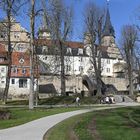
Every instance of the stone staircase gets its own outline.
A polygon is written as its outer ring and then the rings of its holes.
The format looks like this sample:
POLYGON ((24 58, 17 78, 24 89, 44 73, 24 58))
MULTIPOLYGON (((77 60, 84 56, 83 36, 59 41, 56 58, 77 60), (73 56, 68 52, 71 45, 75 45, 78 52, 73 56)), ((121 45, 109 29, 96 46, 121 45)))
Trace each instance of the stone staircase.
POLYGON ((118 103, 127 102, 125 103, 130 103, 134 102, 131 98, 126 95, 114 95, 115 102, 118 103), (124 98, 124 102, 123 100, 124 98))

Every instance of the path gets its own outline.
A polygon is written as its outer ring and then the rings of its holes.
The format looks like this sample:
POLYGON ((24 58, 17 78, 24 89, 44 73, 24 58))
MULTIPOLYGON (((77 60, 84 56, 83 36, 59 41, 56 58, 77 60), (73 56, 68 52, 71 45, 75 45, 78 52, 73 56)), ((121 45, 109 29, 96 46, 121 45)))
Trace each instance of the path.
POLYGON ((88 109, 75 111, 69 112, 58 114, 53 115, 42 118, 25 124, 15 127, 7 129, 0 130, 0 140, 42 140, 45 133, 52 127, 58 123, 72 116, 73 116, 84 113, 95 110, 99 110, 113 108, 121 107, 122 106, 121 103, 118 107, 116 104, 116 106, 93 108, 95 109, 88 109))

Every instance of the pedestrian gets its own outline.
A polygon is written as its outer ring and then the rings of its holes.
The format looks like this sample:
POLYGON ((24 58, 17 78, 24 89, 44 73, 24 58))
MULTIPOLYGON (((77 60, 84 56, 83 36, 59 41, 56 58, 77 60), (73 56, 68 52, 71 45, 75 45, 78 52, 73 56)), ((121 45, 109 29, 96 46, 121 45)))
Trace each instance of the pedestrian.
POLYGON ((109 98, 110 97, 106 96, 105 101, 108 105, 109 102, 109 98))
POLYGON ((123 95, 122 100, 122 102, 125 102, 125 99, 123 95))
POLYGON ((79 107, 80 103, 80 98, 78 97, 76 97, 76 103, 79 107))
POLYGON ((109 99, 109 104, 112 104, 112 100, 110 96, 109 99))

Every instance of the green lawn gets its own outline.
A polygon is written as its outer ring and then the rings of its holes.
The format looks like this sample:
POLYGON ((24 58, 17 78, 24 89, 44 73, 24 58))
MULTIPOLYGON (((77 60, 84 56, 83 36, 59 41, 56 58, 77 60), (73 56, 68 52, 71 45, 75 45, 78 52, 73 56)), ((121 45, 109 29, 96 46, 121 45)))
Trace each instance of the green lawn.
MULTIPOLYGON (((52 97, 44 99, 40 99, 39 101, 39 105, 52 105, 65 104, 70 104, 68 105, 73 104, 74 104, 74 101, 76 97, 74 96, 55 96, 53 97, 52 97)), ((80 103, 83 104, 96 104, 97 102, 97 97, 83 97, 85 98, 80 97, 80 103)), ((8 100, 7 105, 28 105, 28 100, 18 100, 14 101, 9 101, 8 100)))
POLYGON ((11 119, 9 120, 0 120, 0 129, 11 127, 26 123, 27 122, 43 117, 55 114, 69 111, 73 111, 81 108, 76 107, 78 108, 70 107, 72 108, 68 107, 70 108, 59 108, 43 109, 39 109, 29 110, 26 108, 14 108, 8 109, 11 113, 11 119))
POLYGON ((87 113, 85 114, 73 117, 59 124, 48 132, 47 135, 47 140, 56 140, 140 140, 140 107, 128 107, 130 108, 125 108, 115 109, 105 110, 87 113))
POLYGON ((79 120, 80 118, 79 114, 78 116, 72 117, 68 119, 67 119, 64 121, 58 124, 47 132, 48 133, 44 136, 44 140, 76 140, 74 139, 75 137, 74 133, 73 128, 75 124, 77 119, 79 120))

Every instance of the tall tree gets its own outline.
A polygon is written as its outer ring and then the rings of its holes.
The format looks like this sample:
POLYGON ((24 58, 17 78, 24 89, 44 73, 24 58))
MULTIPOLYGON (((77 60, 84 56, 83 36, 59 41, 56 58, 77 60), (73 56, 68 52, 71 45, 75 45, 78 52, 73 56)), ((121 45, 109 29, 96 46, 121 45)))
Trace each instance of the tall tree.
POLYGON ((35 87, 37 87, 36 90, 38 90, 38 59, 35 46, 35 26, 37 22, 36 22, 37 20, 36 19, 39 14, 43 11, 40 7, 39 5, 39 1, 35 0, 30 0, 29 3, 29 8, 30 14, 29 12, 30 20, 30 85, 29 102, 29 109, 33 109, 34 107, 34 99, 36 99, 35 101, 37 106, 38 99, 37 96, 38 98, 38 94, 37 92, 39 91, 36 91, 36 97, 35 94, 35 87))
POLYGON ((29 10, 31 10, 30 13, 30 35, 31 33, 30 38, 30 86, 29 101, 29 109, 33 109, 34 107, 34 69, 33 65, 34 59, 34 45, 35 29, 35 0, 30 0, 31 9, 29 10))
POLYGON ((101 95, 102 84, 101 79, 101 61, 102 53, 101 40, 102 40, 104 17, 103 19, 104 14, 103 14, 102 10, 93 3, 91 3, 87 5, 86 9, 87 9, 84 17, 85 19, 85 24, 87 35, 88 35, 87 40, 88 46, 90 47, 91 53, 91 62, 93 66, 95 74, 94 72, 94 75, 96 80, 97 86, 97 94, 100 95, 101 95))
POLYGON ((3 25, 4 25, 6 29, 6 33, 8 50, 8 67, 6 79, 6 83, 4 92, 3 97, 3 102, 6 103, 8 95, 10 81, 11 69, 12 58, 11 60, 12 53, 11 40, 11 30, 12 22, 11 20, 12 16, 15 16, 19 10, 20 8, 23 4, 21 4, 21 0, 1 0, 0 5, 5 13, 6 15, 6 22, 3 23, 3 25))
POLYGON ((133 95, 133 74, 134 58, 135 54, 134 50, 136 46, 136 42, 138 38, 137 28, 136 30, 135 26, 131 25, 124 25, 122 29, 121 36, 122 34, 122 38, 121 40, 122 42, 122 46, 124 51, 124 55, 126 60, 127 66, 128 75, 129 83, 129 94, 132 95, 133 95))
POLYGON ((69 34, 70 36, 72 29, 71 31, 72 23, 72 9, 66 7, 63 1, 64 0, 50 0, 49 3, 48 14, 47 12, 48 18, 48 26, 51 36, 51 37, 53 44, 56 48, 57 54, 56 52, 57 61, 60 61, 60 68, 61 86, 61 92, 64 96, 65 92, 65 70, 64 55, 65 43, 69 37, 69 34), (59 60, 58 58, 59 55, 59 60))

